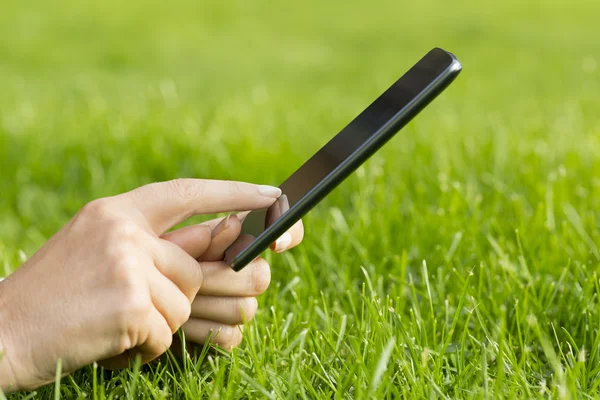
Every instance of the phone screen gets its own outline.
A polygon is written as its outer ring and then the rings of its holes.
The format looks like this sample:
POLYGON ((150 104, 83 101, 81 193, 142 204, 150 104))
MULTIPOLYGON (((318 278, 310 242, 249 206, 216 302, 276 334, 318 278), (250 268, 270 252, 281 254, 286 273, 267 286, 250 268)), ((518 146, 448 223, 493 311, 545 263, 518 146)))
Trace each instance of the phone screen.
MULTIPOLYGON (((338 184, 369 156, 366 144, 380 136, 390 137, 414 116, 406 114, 406 121, 398 120, 400 113, 412 103, 438 80, 447 76, 441 86, 424 97, 422 102, 412 108, 415 115, 449 83, 460 70, 460 63, 449 53, 438 48, 431 51, 349 124, 279 186, 282 191, 281 196, 270 208, 252 211, 243 219, 241 236, 226 252, 226 260, 235 270, 239 270, 268 247, 279 236, 338 184), (359 155, 362 150, 364 154, 352 166, 348 165, 342 173, 341 179, 330 179, 329 187, 323 187, 335 172, 339 172, 340 168, 359 155), (317 188, 320 192, 312 201, 306 201, 317 188), (296 209, 295 215, 292 219, 285 217, 296 209), (304 201, 304 210, 298 209, 304 201), (257 246, 259 238, 262 242, 257 246), (271 235, 264 235, 270 231, 271 235)), ((370 150, 375 152, 383 143, 370 150)))

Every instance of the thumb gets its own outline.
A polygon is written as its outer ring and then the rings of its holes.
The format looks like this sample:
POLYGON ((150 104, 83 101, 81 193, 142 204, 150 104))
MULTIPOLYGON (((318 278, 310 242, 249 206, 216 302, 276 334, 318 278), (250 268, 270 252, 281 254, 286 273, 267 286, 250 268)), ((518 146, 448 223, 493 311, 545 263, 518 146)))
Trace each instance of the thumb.
POLYGON ((277 187, 230 181, 191 179, 177 179, 169 181, 149 184, 120 195, 133 204, 157 235, 160 235, 173 226, 194 215, 257 209, 265 208, 271 205, 281 194, 281 190, 277 187))

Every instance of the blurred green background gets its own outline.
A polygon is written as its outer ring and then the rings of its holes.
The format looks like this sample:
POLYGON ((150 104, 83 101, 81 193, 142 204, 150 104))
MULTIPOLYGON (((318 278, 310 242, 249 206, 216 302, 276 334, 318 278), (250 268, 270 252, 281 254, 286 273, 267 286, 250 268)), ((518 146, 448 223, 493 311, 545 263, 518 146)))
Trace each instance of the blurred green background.
MULTIPOLYGON (((390 192, 409 184, 403 171, 409 167, 427 185, 442 172, 453 175, 452 169, 463 169, 471 175, 486 173, 515 181, 530 169, 534 179, 545 179, 548 171, 570 161, 594 177, 594 153, 598 152, 597 119, 582 119, 582 113, 597 113, 600 44, 595 21, 598 2, 469 2, 305 2, 292 4, 276 2, 90 2, 28 3, 4 1, 0 15, 0 156, 1 162, 0 239, 8 246, 34 250, 83 204, 96 197, 117 193, 153 180, 187 176, 248 180, 277 184, 428 50, 436 45, 455 52, 465 66, 464 75, 413 124, 387 147, 376 163, 391 163, 385 170, 390 192)), ((352 194, 352 183, 339 190, 352 194)))
MULTIPOLYGON (((289 312, 298 316, 292 327, 309 329, 317 338, 324 330, 318 321, 318 299, 327 299, 334 315, 351 315, 351 306, 339 299, 347 294, 359 300, 366 272, 372 281, 373 297, 399 299, 395 311, 406 318, 420 302, 431 302, 431 314, 421 316, 421 329, 440 329, 444 306, 456 306, 461 298, 471 298, 484 310, 476 327, 459 318, 476 339, 510 338, 528 327, 527 315, 535 315, 557 351, 567 342, 561 326, 576 343, 592 349, 598 320, 596 292, 600 219, 600 38, 598 1, 401 1, 203 2, 187 1, 23 2, 4 0, 0 9, 0 249, 6 274, 37 249, 85 203, 95 198, 119 193, 152 181, 183 177, 234 179, 277 185, 432 47, 441 47, 455 53, 465 68, 457 81, 380 152, 307 217, 305 245, 287 255, 272 259, 274 289, 260 303, 266 307, 277 301, 280 311, 258 315, 256 332, 289 312), (423 259, 427 264, 433 291, 422 273, 423 259), (497 326, 498 318, 507 320, 498 330, 485 325, 497 326), (462 281, 473 273, 477 284, 462 281), (514 316, 515 302, 525 308, 514 316)), ((514 344, 515 354, 538 361, 520 365, 536 394, 550 356, 536 335, 514 344)), ((455 371, 423 381, 424 387, 435 381, 450 397, 463 393, 443 385, 446 380, 480 388, 481 349, 460 355, 477 373, 462 375, 455 371)), ((596 388, 592 373, 586 378, 573 374, 572 388, 596 388)), ((393 330, 373 341, 374 363, 393 330)), ((373 327, 358 324, 357 341, 373 327)), ((361 378, 357 375, 354 386, 360 395, 361 378)), ((384 379, 401 382, 390 372, 384 379)), ((511 385, 499 383, 499 392, 511 385)), ((345 369, 332 363, 332 371, 345 369)))

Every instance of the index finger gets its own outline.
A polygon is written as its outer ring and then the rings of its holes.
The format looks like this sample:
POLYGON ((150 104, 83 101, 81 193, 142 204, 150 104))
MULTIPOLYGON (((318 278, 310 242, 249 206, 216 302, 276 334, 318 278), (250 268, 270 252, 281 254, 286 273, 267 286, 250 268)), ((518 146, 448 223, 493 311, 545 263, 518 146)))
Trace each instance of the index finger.
MULTIPOLYGON (((217 218, 203 222, 203 223, 200 224, 208 227, 212 230, 213 230, 227 217, 219 217, 221 218, 217 218)), ((247 215, 248 215, 250 211, 242 211, 244 212, 239 212, 235 214, 237 218, 241 221, 243 221, 246 216, 247 215)))
POLYGON ((194 215, 243 210, 250 210, 268 207, 281 195, 281 190, 272 186, 258 185, 242 182, 217 180, 185 179, 181 178, 169 181, 149 184, 121 195, 130 200, 155 232, 159 235, 163 233, 168 229, 194 215))

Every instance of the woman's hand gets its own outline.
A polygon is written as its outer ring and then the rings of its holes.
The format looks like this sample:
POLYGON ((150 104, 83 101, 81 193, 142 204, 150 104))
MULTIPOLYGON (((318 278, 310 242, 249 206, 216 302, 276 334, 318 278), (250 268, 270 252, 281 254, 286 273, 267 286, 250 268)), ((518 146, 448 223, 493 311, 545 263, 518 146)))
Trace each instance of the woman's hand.
MULTIPOLYGON (((192 305, 190 318, 182 327, 187 342, 204 345, 210 337, 211 342, 227 349, 238 345, 242 339, 242 333, 239 326, 251 320, 257 311, 257 302, 256 297, 266 290, 270 282, 270 269, 268 264, 263 258, 258 258, 239 272, 233 271, 223 260, 226 249, 237 239, 241 231, 241 221, 237 215, 233 214, 226 218, 210 221, 204 224, 187 227, 165 234, 163 238, 176 244, 201 262, 204 279, 203 283, 192 305), (205 241, 206 227, 210 228, 211 242, 207 249, 202 246, 205 241)), ((279 253, 298 245, 303 240, 303 226, 300 220, 270 248, 279 253)), ((173 347, 175 353, 180 353, 180 344, 176 336, 173 347)))
MULTIPOLYGON (((173 333, 186 322, 192 313, 201 317, 198 321, 217 319, 214 309, 225 310, 224 303, 213 300, 209 296, 250 297, 263 290, 268 282, 268 268, 263 261, 258 261, 239 277, 220 263, 206 263, 201 266, 195 258, 204 254, 215 255, 217 248, 211 246, 211 233, 209 227, 195 228, 198 236, 193 249, 180 247, 161 237, 166 230, 195 214, 257 209, 270 206, 280 194, 279 189, 243 183, 187 179, 182 179, 161 183, 151 184, 121 195, 94 201, 86 206, 26 263, 0 284, 0 388, 7 390, 37 387, 53 380, 58 359, 62 359, 62 369, 65 374, 98 360, 108 367, 126 367, 131 357, 139 354, 143 362, 151 361, 170 347, 173 333), (255 280, 245 281, 253 272, 261 276, 255 280), (202 286, 202 300, 197 300, 196 294, 202 286)), ((190 328, 190 336, 200 331, 190 328)), ((251 299, 245 304, 251 312, 251 299)), ((192 328, 203 322, 192 322, 192 328)), ((234 325, 237 318, 227 320, 234 325)))

